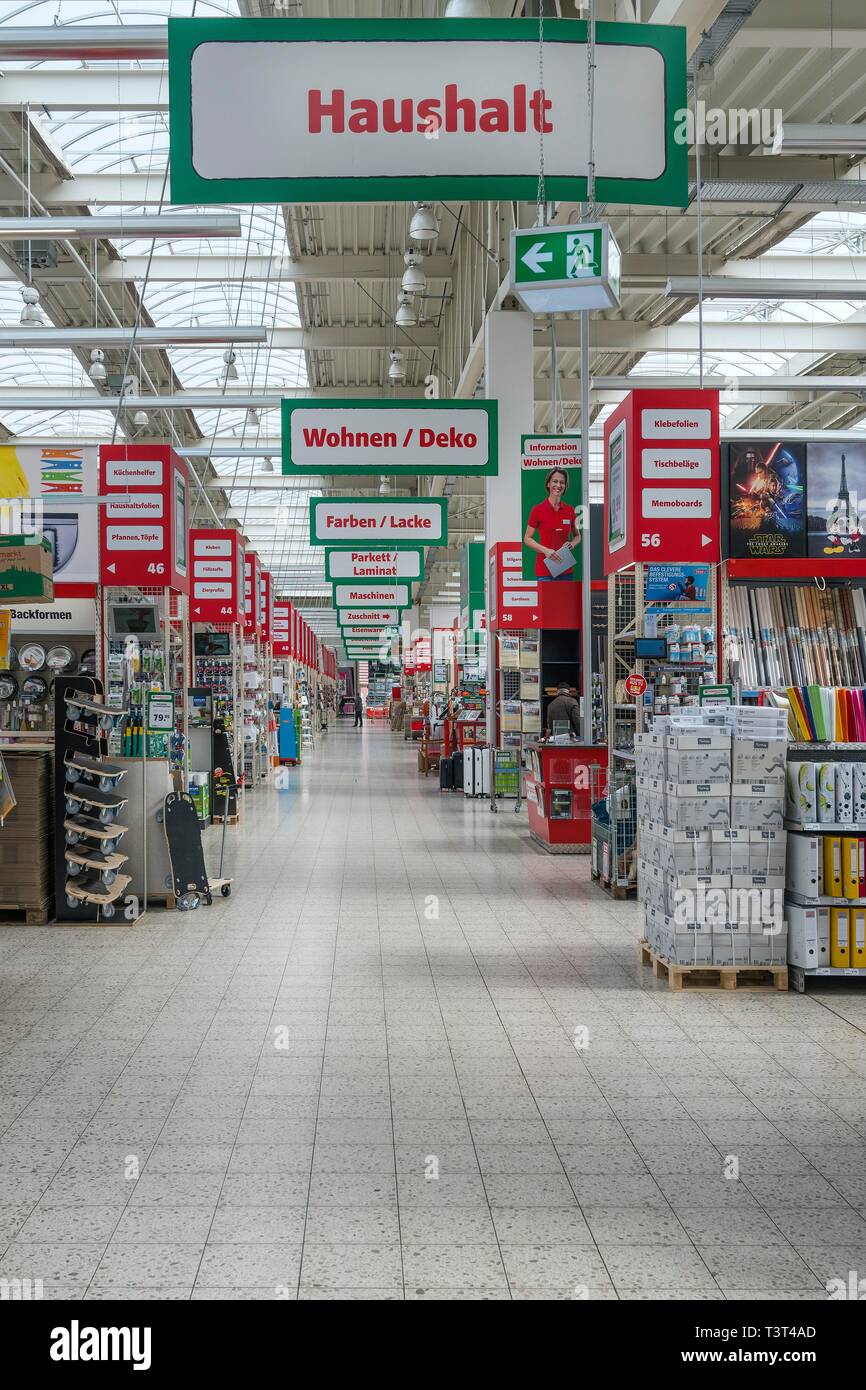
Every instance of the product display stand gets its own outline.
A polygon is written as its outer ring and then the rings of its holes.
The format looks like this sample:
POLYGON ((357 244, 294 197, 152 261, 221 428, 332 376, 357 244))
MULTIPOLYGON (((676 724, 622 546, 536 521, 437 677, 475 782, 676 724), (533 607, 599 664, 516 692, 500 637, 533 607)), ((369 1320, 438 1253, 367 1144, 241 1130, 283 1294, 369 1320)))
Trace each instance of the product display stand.
POLYGON ((126 798, 122 789, 123 767, 102 757, 107 736, 127 711, 106 706, 102 684, 95 678, 75 677, 58 680, 55 686, 55 873, 58 921, 80 922, 117 920, 129 924, 138 919, 137 903, 132 898, 118 917, 118 907, 132 879, 123 870, 128 858, 122 843, 128 827, 122 822, 126 798))

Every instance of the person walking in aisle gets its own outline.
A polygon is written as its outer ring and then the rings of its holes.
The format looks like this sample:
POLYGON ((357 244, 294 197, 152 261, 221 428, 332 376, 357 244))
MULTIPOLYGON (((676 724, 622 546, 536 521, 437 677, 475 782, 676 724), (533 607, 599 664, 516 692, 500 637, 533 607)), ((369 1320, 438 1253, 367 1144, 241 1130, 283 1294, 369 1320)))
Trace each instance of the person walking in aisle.
POLYGON ((355 717, 354 728, 363 727, 363 701, 359 692, 355 697, 355 717))

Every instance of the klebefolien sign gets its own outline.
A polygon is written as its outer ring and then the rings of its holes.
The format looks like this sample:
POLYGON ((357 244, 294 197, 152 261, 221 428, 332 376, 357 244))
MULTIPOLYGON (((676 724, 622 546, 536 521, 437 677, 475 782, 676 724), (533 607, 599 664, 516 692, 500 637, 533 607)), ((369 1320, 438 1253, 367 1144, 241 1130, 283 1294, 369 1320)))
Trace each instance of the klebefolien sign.
POLYGON ((318 474, 384 472, 492 474, 497 472, 497 408, 495 402, 432 400, 408 404, 384 400, 316 402, 286 399, 282 402, 282 473, 308 472, 318 474))
MULTIPOLYGON (((540 137, 543 132, 547 197, 579 200, 585 196, 588 150, 586 23, 575 20, 546 20, 543 89, 538 75, 538 32, 536 20, 317 20, 169 19, 171 201, 176 203, 378 201, 424 197, 536 199, 540 137)), ((687 145, 674 140, 676 111, 686 108, 686 30, 679 27, 600 22, 596 27, 594 151, 598 200, 683 207, 688 199, 687 145)))

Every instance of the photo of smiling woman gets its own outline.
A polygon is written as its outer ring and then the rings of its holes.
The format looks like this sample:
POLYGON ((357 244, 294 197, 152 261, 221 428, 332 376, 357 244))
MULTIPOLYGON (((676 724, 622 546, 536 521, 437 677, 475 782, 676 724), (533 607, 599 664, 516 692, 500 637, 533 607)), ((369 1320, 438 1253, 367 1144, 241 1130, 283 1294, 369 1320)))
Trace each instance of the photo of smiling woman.
POLYGON ((545 478, 546 499, 530 510, 523 543, 536 553, 535 574, 539 580, 570 579, 575 562, 574 547, 580 543, 575 509, 563 500, 569 483, 568 471, 554 467, 545 478))

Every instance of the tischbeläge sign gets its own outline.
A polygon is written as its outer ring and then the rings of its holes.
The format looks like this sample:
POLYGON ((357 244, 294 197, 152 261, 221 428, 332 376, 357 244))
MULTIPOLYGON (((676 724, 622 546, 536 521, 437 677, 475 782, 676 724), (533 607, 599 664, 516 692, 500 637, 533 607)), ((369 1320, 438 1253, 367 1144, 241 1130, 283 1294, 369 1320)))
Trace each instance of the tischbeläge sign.
MULTIPOLYGON (((551 19, 544 25, 544 76, 539 78, 538 24, 534 19, 291 20, 179 19, 168 20, 171 202, 188 204, 406 200, 425 196, 460 199, 537 199, 540 137, 543 135, 547 198, 583 200, 589 161, 586 23, 551 19)), ((598 201, 683 206, 688 202, 688 146, 675 140, 676 112, 687 108, 685 27, 599 22, 596 27, 593 151, 598 201)))
POLYGON ((392 580, 421 580, 424 576, 423 552, 420 548, 416 550, 326 550, 325 555, 325 578, 331 581, 352 580, 368 584, 392 580))
POLYGON ((336 608, 361 606, 372 607, 396 606, 403 607, 411 606, 411 585, 400 583, 396 584, 358 585, 351 583, 339 583, 333 585, 333 603, 336 608))
POLYGON ((335 474, 362 473, 493 474, 497 473, 497 410, 495 402, 432 400, 409 405, 384 400, 311 402, 307 400, 282 400, 282 474, 298 473, 335 474))
POLYGON ((448 543, 447 498, 405 498, 373 499, 361 496, 327 496, 310 498, 310 544, 336 546, 354 549, 365 543, 375 547, 383 542, 394 548, 417 548, 420 543, 427 546, 442 546, 448 543))

